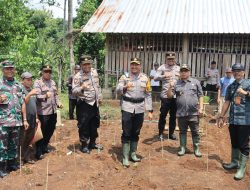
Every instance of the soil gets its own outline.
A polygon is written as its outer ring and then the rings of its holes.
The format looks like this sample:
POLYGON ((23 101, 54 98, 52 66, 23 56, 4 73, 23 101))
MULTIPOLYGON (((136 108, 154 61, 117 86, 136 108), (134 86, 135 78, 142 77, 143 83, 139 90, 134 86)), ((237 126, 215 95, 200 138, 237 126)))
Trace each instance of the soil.
MULTIPOLYGON (((166 139, 161 142, 157 140, 157 117, 154 122, 145 121, 141 132, 138 150, 138 156, 143 160, 139 163, 131 163, 131 167, 124 169, 121 163, 121 144, 120 140, 121 132, 121 124, 118 117, 117 119, 107 117, 101 121, 101 125, 97 142, 105 146, 103 151, 94 150, 89 154, 84 154, 79 151, 79 146, 78 133, 75 121, 64 120, 64 126, 57 128, 51 140, 50 147, 53 151, 46 155, 44 159, 38 161, 33 165, 24 165, 21 171, 12 172, 6 177, 0 180, 0 190, 42 190, 46 189, 51 190, 111 190, 125 190, 129 189, 140 190, 148 190, 152 189, 163 190, 233 190, 237 189, 242 190, 250 190, 250 167, 248 167, 245 178, 240 181, 235 181, 233 177, 236 171, 226 172, 221 166, 222 162, 228 162, 230 159, 230 144, 229 135, 227 127, 219 129, 213 124, 208 122, 210 118, 205 118, 201 119, 201 150, 203 154, 202 158, 196 158, 193 153, 192 142, 189 132, 188 139, 187 154, 181 157, 177 156, 179 142, 166 139)), ((113 103, 112 106, 118 106, 118 103, 113 103)), ((159 114, 156 112, 155 117, 159 114)), ((165 133, 167 138, 167 130, 165 133)))

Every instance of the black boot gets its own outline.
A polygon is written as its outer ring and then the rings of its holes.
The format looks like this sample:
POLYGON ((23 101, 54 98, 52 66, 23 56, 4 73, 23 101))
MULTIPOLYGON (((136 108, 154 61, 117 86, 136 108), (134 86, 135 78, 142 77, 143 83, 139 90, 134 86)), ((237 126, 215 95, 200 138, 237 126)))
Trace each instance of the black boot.
POLYGON ((7 163, 7 170, 11 172, 12 171, 18 171, 16 170, 20 169, 20 167, 16 160, 17 159, 11 159, 13 160, 8 160, 7 163))
POLYGON ((0 178, 2 178, 8 175, 6 171, 6 162, 0 162, 0 178))
POLYGON ((86 141, 82 141, 81 143, 82 143, 80 150, 81 152, 90 154, 90 150, 89 149, 86 141))
POLYGON ((103 146, 99 145, 97 145, 95 141, 97 140, 90 140, 88 147, 89 150, 91 151, 93 149, 103 150, 103 146))

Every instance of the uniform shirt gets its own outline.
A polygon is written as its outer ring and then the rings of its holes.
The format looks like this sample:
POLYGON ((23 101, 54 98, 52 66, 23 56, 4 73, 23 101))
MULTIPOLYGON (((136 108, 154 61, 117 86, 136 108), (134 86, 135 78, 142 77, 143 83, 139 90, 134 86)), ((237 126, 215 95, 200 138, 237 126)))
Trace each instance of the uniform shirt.
POLYGON ((250 97, 244 95, 240 95, 241 99, 240 105, 236 105, 235 102, 236 95, 237 96, 239 96, 237 92, 236 93, 237 89, 241 87, 244 90, 249 92, 250 90, 250 80, 244 79, 243 79, 239 82, 236 81, 236 80, 230 85, 228 87, 226 92, 225 101, 229 101, 231 102, 230 111, 229 123, 235 125, 250 125, 250 97))
POLYGON ((73 95, 72 91, 72 87, 73 79, 74 75, 71 75, 68 79, 67 85, 68 89, 68 93, 69 99, 75 99, 77 98, 73 95))
POLYGON ((3 126, 11 127, 16 126, 21 126, 23 125, 22 118, 22 105, 24 102, 25 95, 24 90, 21 84, 15 80, 11 81, 9 81, 5 78, 3 77, 0 81, 0 94, 7 96, 7 100, 4 102, 0 104, 0 125, 3 126))
POLYGON ((234 79, 233 77, 227 78, 229 77, 224 77, 220 79, 221 94, 222 97, 225 97, 227 88, 229 85, 233 83, 234 79))
POLYGON ((176 94, 177 113, 176 114, 177 117, 192 116, 199 115, 198 111, 199 109, 199 98, 203 96, 202 88, 199 81, 190 77, 190 78, 186 80, 188 81, 178 80, 173 90, 173 93, 176 94))
POLYGON ((176 81, 179 79, 180 73, 180 67, 176 65, 170 66, 167 64, 162 64, 158 69, 156 75, 154 79, 156 81, 162 81, 162 86, 161 97, 163 98, 167 98, 167 92, 169 87, 169 83, 171 80, 176 81), (171 72, 172 74, 170 80, 166 80, 165 76, 166 72, 171 72))
POLYGON ((46 81, 41 78, 40 79, 35 81, 34 84, 34 88, 37 89, 38 93, 37 98, 37 111, 38 115, 48 115, 55 114, 56 112, 57 106, 60 104, 57 91, 56 83, 52 80, 50 80, 46 81), (51 95, 48 99, 46 96, 46 93, 50 91, 51 95))
POLYGON ((207 79, 207 84, 214 85, 220 84, 219 83, 220 77, 218 69, 214 69, 208 68, 207 72, 206 72, 205 76, 207 79), (208 76, 208 72, 209 74, 211 76, 208 76))
MULTIPOLYGON (((160 86, 160 82, 158 81, 153 80, 155 79, 151 79, 151 86, 160 86)), ((155 76, 157 72, 157 70, 153 69, 152 71, 151 69, 150 76, 155 77, 155 76)))
MULTIPOLYGON (((32 96, 31 96, 27 104, 26 105, 26 114, 27 122, 29 123, 29 127, 34 128, 36 125, 36 117, 37 111, 36 100, 36 96, 34 95, 32 96)), ((27 95, 32 89, 28 89, 24 87, 23 86, 26 97, 27 95)))
POLYGON ((76 74, 73 78, 73 86, 72 84, 73 89, 72 91, 75 96, 79 99, 80 99, 93 106, 96 103, 98 107, 99 105, 98 101, 102 99, 101 88, 99 84, 99 77, 97 72, 96 69, 92 68, 91 69, 90 73, 84 73, 82 70, 76 74), (81 85, 84 84, 88 86, 88 89, 86 89, 82 90, 81 85))
POLYGON ((134 103, 127 101, 121 100, 121 109, 124 111, 137 114, 138 113, 144 113, 145 109, 145 107, 147 111, 152 110, 152 102, 151 91, 150 80, 147 76, 146 74, 141 73, 137 76, 130 73, 129 76, 122 75, 117 86, 117 92, 121 94, 126 97, 134 99, 144 99, 144 101, 140 103, 134 103), (129 83, 127 82, 132 82, 133 86, 127 89, 125 93, 123 90, 124 86, 125 86, 129 83))
MULTIPOLYGON (((34 95, 30 97, 29 101, 26 105, 26 115, 36 115, 37 111, 36 100, 36 96, 34 95)), ((27 95, 32 89, 28 89, 24 87, 23 87, 25 95, 26 97, 27 95)))

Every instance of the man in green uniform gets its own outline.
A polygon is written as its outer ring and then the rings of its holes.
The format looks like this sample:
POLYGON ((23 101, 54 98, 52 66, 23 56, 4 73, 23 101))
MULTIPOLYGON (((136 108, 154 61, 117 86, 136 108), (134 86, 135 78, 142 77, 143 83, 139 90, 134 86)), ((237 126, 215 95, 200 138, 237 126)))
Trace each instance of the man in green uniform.
POLYGON ((14 79, 15 71, 14 63, 7 60, 1 63, 3 68, 2 69, 3 76, 0 80, 0 177, 4 177, 7 175, 7 171, 14 171, 19 169, 16 158, 17 158, 17 152, 19 141, 19 134, 20 126, 24 125, 25 129, 27 129, 28 125, 26 117, 26 107, 24 101, 25 94, 23 89, 20 83, 19 83, 14 79), (22 111, 24 116, 22 118, 22 111))

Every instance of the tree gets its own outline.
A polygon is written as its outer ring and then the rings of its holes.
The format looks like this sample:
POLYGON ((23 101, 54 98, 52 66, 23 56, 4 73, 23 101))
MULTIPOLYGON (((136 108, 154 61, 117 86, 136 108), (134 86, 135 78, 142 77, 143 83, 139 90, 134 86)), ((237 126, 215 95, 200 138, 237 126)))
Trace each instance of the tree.
MULTIPOLYGON (((77 58, 81 55, 84 54, 88 54, 94 57, 97 61, 97 68, 100 75, 102 76, 104 72, 104 56, 105 40, 106 36, 103 34, 99 33, 95 34, 91 33, 81 33, 76 37, 75 42, 75 47, 74 51, 77 58)), ((100 4, 102 0, 84 0, 80 6, 77 12, 77 17, 75 20, 74 24, 75 28, 80 28, 85 25, 93 14, 100 4)), ((102 78, 101 79, 102 82, 102 78)))

